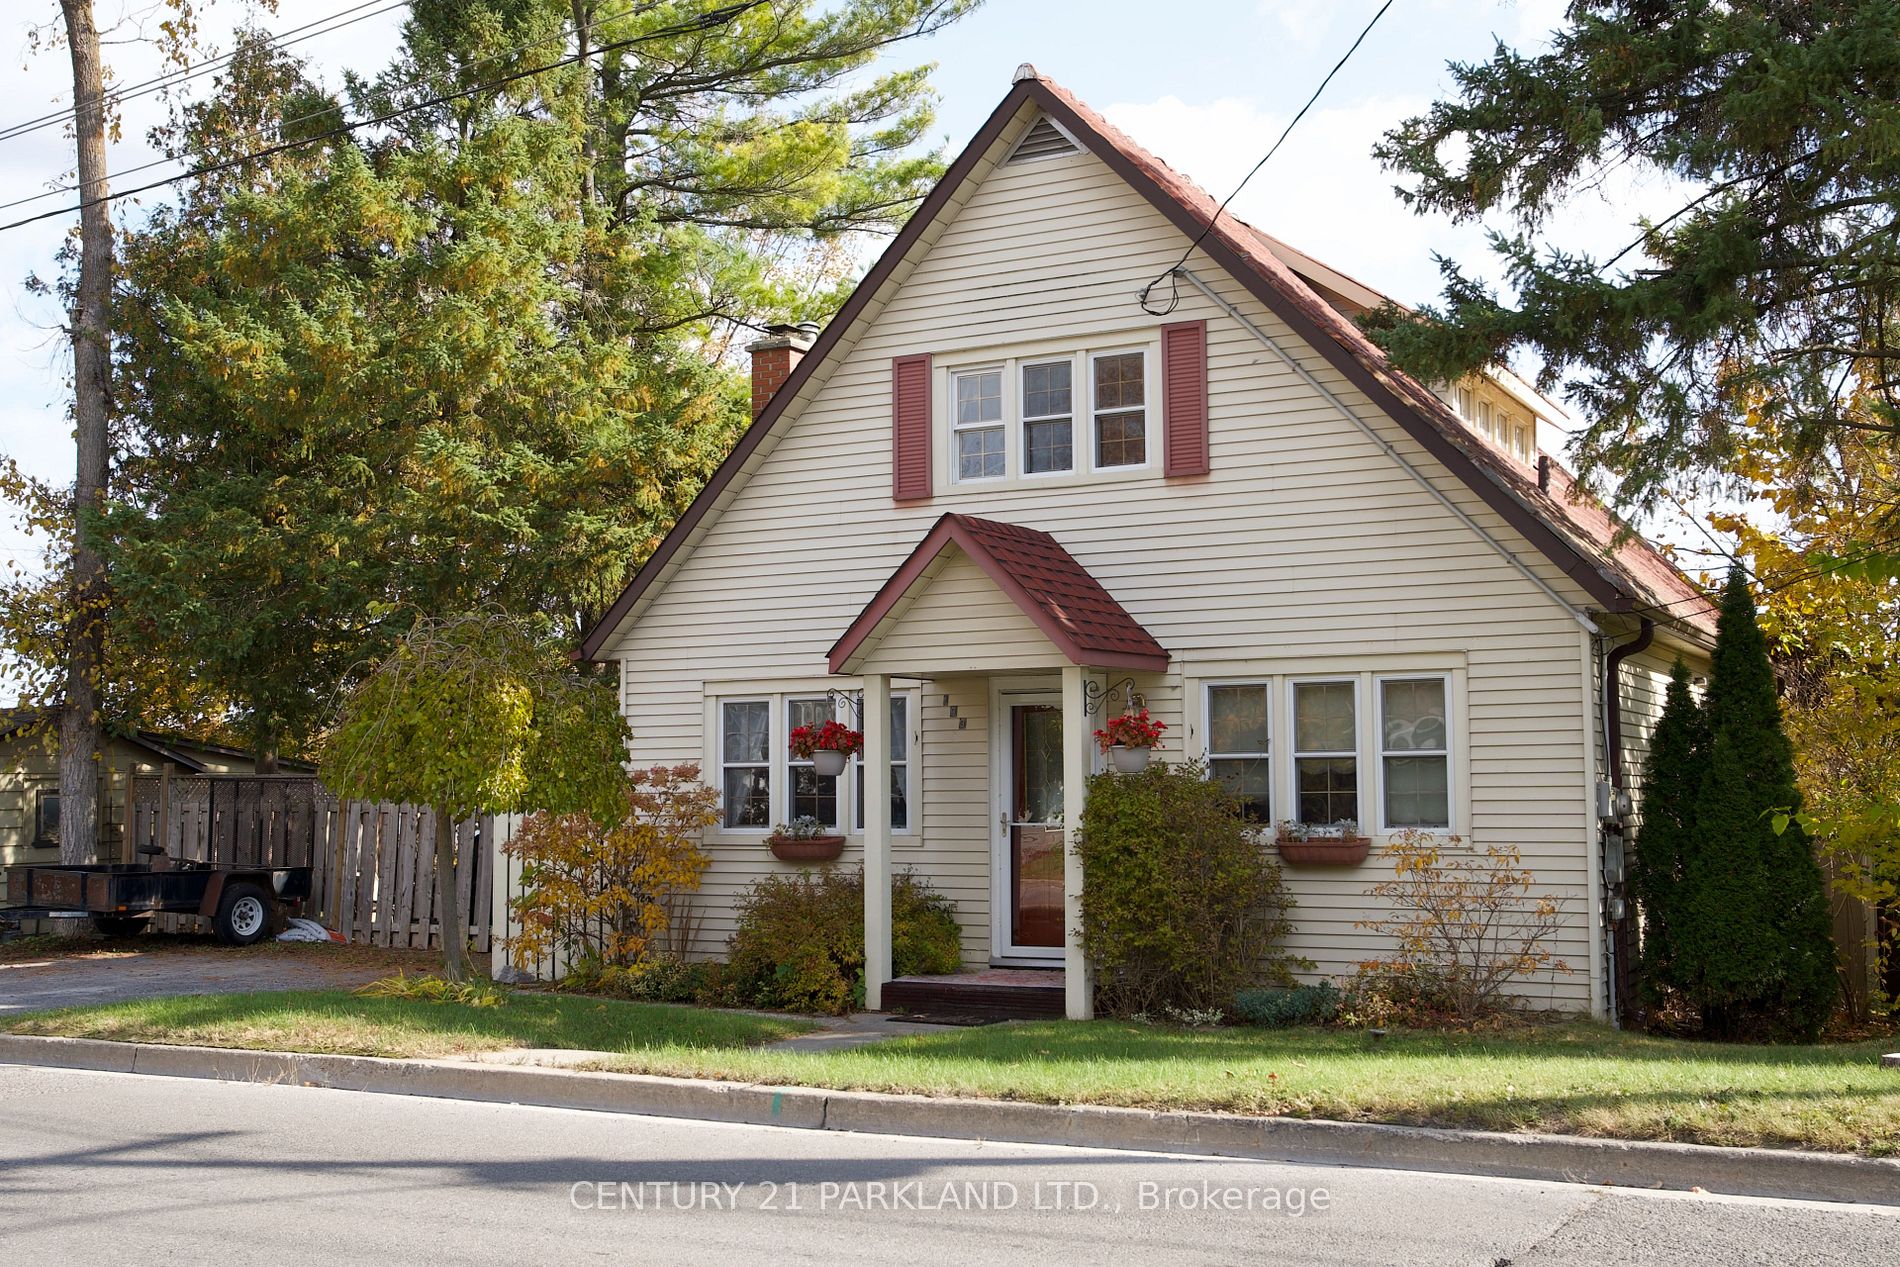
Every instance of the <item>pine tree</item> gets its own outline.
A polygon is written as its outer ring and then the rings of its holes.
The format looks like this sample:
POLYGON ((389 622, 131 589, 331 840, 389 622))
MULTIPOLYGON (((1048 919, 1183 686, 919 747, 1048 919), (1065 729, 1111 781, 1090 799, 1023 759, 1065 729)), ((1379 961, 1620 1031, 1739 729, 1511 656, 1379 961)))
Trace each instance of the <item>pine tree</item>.
POLYGON ((1695 805, 1705 778, 1708 756, 1708 731, 1705 711, 1690 689, 1690 672, 1679 657, 1674 664, 1662 714, 1651 738, 1643 772, 1642 820, 1629 870, 1631 892, 1642 913, 1642 941, 1637 970, 1640 992, 1651 1007, 1660 1004, 1667 992, 1680 987, 1673 933, 1680 918, 1681 886, 1687 853, 1691 847, 1695 805))
POLYGON ((1707 698, 1708 758, 1684 861, 1679 924, 1670 934, 1684 995, 1700 1010, 1705 1028, 1717 1037, 1810 1038, 1823 1026, 1837 998, 1838 979, 1822 876, 1809 839, 1797 822, 1777 833, 1775 816, 1798 807, 1792 749, 1783 730, 1773 673, 1748 586, 1739 568, 1731 571, 1722 600, 1711 683, 1707 698))

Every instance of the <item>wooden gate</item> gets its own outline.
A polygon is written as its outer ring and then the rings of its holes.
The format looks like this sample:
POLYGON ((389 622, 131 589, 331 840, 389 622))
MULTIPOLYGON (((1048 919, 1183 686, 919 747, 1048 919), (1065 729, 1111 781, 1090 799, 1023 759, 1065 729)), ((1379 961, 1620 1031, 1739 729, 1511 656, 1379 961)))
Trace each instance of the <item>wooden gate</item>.
MULTIPOLYGON (((442 894, 434 863, 434 815, 409 804, 342 802, 311 775, 221 775, 168 773, 134 779, 131 830, 131 847, 156 844, 175 858, 239 865, 311 866, 313 886, 304 914, 360 944, 424 948, 440 947, 440 915, 449 899, 460 906, 476 952, 489 951, 494 886, 489 871, 497 830, 510 835, 516 818, 487 816, 457 823, 457 890, 452 899, 442 894)), ((195 927, 196 917, 159 916, 157 926, 165 931, 195 927)))

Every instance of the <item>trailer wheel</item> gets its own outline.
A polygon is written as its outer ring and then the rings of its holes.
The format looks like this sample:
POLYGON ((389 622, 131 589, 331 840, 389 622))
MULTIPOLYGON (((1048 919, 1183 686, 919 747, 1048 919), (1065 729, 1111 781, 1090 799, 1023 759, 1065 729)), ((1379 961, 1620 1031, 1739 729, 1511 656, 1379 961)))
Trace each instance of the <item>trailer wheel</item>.
POLYGON ((254 883, 241 882, 228 885, 224 890, 214 923, 217 938, 226 945, 243 946, 254 944, 268 933, 271 922, 271 898, 264 889, 254 883))
POLYGON ((113 914, 92 916, 92 923, 94 930, 102 935, 110 937, 123 937, 134 936, 144 933, 150 926, 152 918, 148 915, 128 915, 113 914))

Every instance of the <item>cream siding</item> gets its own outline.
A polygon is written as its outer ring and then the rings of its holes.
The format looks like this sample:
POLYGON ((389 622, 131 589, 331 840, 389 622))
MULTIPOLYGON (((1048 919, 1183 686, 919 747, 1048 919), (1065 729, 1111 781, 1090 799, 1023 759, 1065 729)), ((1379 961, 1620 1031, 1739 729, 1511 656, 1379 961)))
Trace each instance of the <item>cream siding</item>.
MULTIPOLYGON (((1518 844, 1545 887, 1567 898, 1568 924, 1558 952, 1579 970, 1549 987, 1554 1001, 1577 1007, 1587 1002, 1588 701, 1577 622, 1443 507, 1269 350, 1186 283, 1171 319, 1208 321, 1211 476, 1181 483, 1159 477, 951 490, 922 505, 894 506, 890 498, 890 360, 922 351, 938 357, 1067 341, 1079 347, 1150 336, 1159 322, 1136 307, 1134 294, 1180 255, 1183 235, 1096 159, 1087 155, 979 172, 870 307, 696 534, 603 652, 620 663, 638 764, 694 759, 704 752, 705 699, 720 681, 804 680, 825 673, 825 652, 941 513, 956 510, 1050 531, 1175 657, 1171 673, 1143 683, 1153 707, 1172 727, 1164 756, 1200 751, 1185 722, 1183 673, 1258 676, 1318 663, 1356 671, 1391 656, 1462 670, 1470 842, 1518 844)), ((895 854, 956 895, 972 962, 988 954, 988 695, 978 678, 925 683, 921 837, 895 854)), ((1355 924, 1369 909, 1363 889, 1384 873, 1371 864, 1345 874, 1289 869, 1298 951, 1334 975, 1382 947, 1355 924)), ((1580 606, 1585 597, 1309 347, 1301 363, 1490 533, 1580 606)), ((1001 610, 966 559, 920 597, 941 622, 967 616, 964 639, 1020 656, 1029 634, 1001 610)), ((760 844, 717 837, 702 899, 708 913, 702 950, 716 953, 730 927, 729 902, 757 877, 782 869, 760 844)), ((1295 335, 1205 256, 1190 265, 1283 347, 1302 348, 1295 335)), ((941 649, 886 640, 878 645, 878 665, 921 672, 902 657, 941 649)), ((1158 405, 1150 412, 1149 444, 1160 445, 1158 405)))
POLYGON ((932 575, 920 579, 908 598, 881 621, 861 665, 864 673, 945 675, 981 671, 1059 670, 1065 659, 1020 607, 1000 591, 994 581, 960 549, 950 545, 938 559, 932 575))

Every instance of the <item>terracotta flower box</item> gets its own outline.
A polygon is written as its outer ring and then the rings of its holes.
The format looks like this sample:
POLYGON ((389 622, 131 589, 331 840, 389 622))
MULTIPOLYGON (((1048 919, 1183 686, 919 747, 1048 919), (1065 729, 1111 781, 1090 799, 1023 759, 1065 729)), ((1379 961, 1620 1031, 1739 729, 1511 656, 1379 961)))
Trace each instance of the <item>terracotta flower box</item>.
POLYGON ((833 861, 840 857, 845 841, 844 835, 825 835, 806 837, 785 837, 774 835, 766 839, 774 857, 782 861, 795 862, 816 862, 833 861))
POLYGON ((1281 836, 1276 838, 1276 847, 1282 862, 1293 865, 1328 865, 1349 866, 1363 863, 1369 855, 1372 840, 1363 836, 1316 837, 1303 839, 1281 836))

